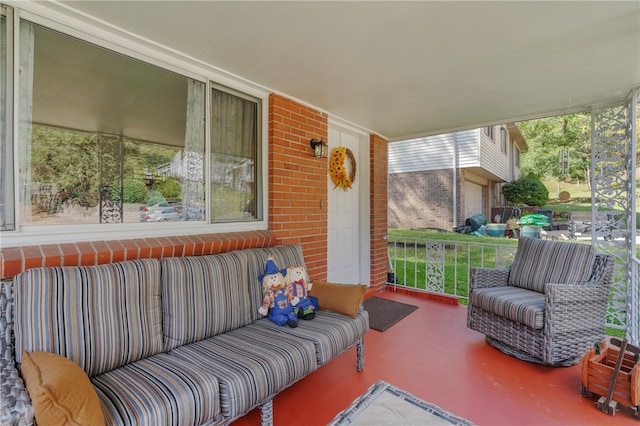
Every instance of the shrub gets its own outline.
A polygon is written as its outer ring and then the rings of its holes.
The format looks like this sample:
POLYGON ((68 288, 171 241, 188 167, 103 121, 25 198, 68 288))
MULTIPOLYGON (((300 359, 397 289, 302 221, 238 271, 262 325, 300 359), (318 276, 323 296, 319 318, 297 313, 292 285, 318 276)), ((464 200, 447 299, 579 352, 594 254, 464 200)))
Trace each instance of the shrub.
POLYGON ((143 181, 139 179, 131 178, 124 178, 123 183, 123 203, 143 203, 145 199, 146 191, 146 187, 143 181))
POLYGON ((173 178, 169 177, 164 180, 156 182, 153 185, 152 189, 159 192, 167 199, 174 199, 180 197, 182 188, 180 182, 173 178))
POLYGON ((502 193, 509 204, 514 206, 525 205, 543 207, 548 203, 549 197, 548 189, 545 186, 540 179, 532 175, 526 177, 522 177, 503 186, 502 193))

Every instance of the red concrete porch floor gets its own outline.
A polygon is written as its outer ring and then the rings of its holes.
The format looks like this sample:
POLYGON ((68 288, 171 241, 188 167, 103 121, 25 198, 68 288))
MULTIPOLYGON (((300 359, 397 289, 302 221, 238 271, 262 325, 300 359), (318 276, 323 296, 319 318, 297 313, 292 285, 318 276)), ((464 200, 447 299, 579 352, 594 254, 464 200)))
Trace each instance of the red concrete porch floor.
MULTIPOLYGON (((480 425, 640 425, 632 414, 621 411, 612 416, 598 410, 595 399, 581 397, 580 365, 564 368, 545 367, 521 361, 506 355, 489 346, 482 335, 466 328, 466 306, 457 306, 386 291, 379 296, 419 306, 417 310, 385 332, 370 330, 365 336, 365 370, 357 373, 355 348, 348 351, 276 396, 274 400, 274 422, 276 426, 301 425, 324 425, 375 382, 382 379, 421 398, 480 425)), ((260 425, 259 411, 255 410, 234 423, 234 425, 260 425)))

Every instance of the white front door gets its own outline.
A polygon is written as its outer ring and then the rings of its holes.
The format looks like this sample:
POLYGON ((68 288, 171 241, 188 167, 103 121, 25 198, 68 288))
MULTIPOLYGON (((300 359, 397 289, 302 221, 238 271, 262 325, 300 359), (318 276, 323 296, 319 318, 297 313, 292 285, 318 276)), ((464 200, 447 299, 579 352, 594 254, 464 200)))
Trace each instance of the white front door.
MULTIPOLYGON (((369 277, 363 277, 361 273, 362 264, 361 253, 361 243, 362 239, 361 226, 361 188, 369 186, 363 185, 362 179, 367 176, 368 167, 363 167, 360 152, 360 136, 330 127, 328 137, 329 152, 330 156, 334 148, 342 146, 351 150, 356 160, 356 176, 351 189, 346 191, 339 187, 334 189, 334 184, 328 175, 328 271, 327 278, 329 282, 353 284, 364 283, 369 277)), ((350 163, 347 159, 345 163, 349 172, 350 163)))

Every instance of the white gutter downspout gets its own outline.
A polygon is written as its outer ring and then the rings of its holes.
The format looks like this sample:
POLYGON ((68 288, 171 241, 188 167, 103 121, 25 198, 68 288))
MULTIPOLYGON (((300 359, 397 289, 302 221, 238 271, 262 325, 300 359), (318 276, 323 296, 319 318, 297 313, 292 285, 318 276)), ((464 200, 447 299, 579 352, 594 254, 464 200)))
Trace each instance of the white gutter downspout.
POLYGON ((453 228, 455 229, 457 226, 457 191, 458 163, 457 137, 457 131, 453 135, 453 196, 453 228))

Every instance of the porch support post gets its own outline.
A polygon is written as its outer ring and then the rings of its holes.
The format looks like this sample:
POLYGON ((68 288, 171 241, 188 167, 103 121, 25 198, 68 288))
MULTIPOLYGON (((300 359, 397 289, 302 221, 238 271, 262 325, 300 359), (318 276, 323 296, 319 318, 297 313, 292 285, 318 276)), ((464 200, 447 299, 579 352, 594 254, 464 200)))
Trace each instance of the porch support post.
POLYGON ((640 88, 635 88, 632 92, 629 107, 629 134, 630 152, 635 153, 631 157, 631 164, 629 170, 631 184, 630 187, 630 195, 631 205, 630 218, 631 228, 634 232, 630 249, 630 255, 633 260, 630 265, 631 269, 630 280, 628 284, 628 300, 627 309, 628 313, 627 338, 632 345, 640 346, 640 284, 638 275, 639 271, 639 264, 636 249, 636 206, 637 196, 636 192, 637 180, 637 146, 638 120, 638 99, 640 88))
POLYGON ((636 110, 630 99, 608 105, 592 106, 592 156, 591 175, 592 215, 591 238, 592 244, 600 252, 612 255, 616 260, 606 319, 607 326, 625 330, 631 342, 631 327, 637 328, 637 315, 637 311, 637 306, 633 308, 631 294, 637 286, 635 251, 636 230, 635 225, 635 159, 636 153, 632 136, 636 131, 631 112, 636 110))

